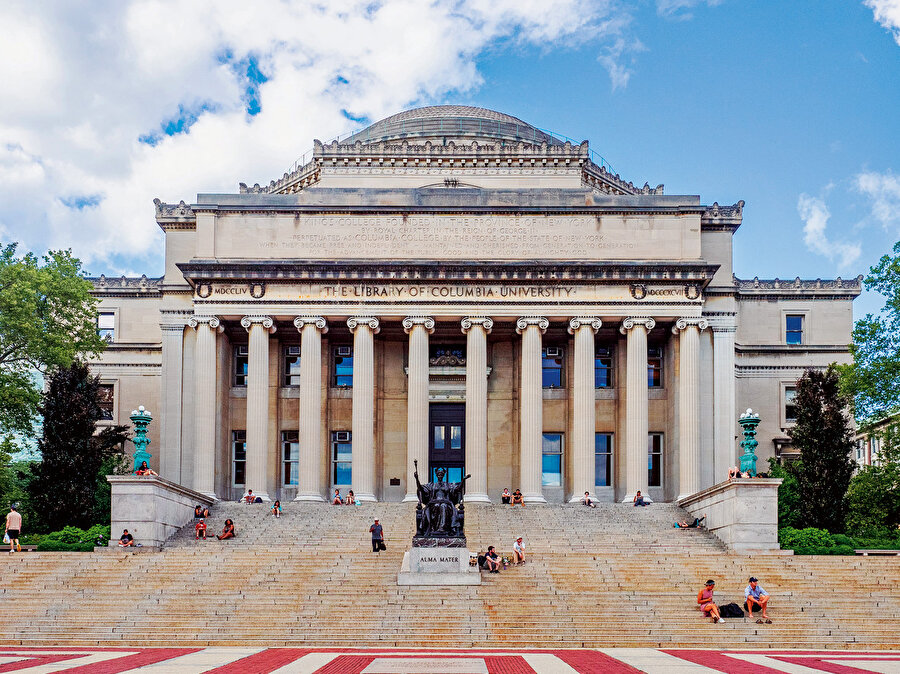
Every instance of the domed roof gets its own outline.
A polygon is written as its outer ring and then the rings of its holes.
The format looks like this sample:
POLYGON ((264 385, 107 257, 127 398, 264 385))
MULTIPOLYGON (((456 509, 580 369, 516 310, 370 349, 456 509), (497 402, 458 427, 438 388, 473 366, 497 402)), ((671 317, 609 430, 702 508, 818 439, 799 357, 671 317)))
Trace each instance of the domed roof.
POLYGON ((383 119, 341 141, 341 144, 353 144, 359 141, 365 144, 408 138, 431 138, 440 143, 450 139, 468 141, 477 139, 519 141, 531 144, 539 144, 546 142, 550 145, 562 145, 563 141, 513 116, 480 107, 454 105, 423 107, 405 111, 383 119))

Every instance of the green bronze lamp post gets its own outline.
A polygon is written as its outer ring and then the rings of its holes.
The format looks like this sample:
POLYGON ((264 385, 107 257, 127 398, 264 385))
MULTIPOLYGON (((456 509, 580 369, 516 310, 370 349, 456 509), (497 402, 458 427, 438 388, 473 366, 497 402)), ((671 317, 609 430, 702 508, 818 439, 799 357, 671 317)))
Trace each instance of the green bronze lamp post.
POLYGON ((135 427, 135 437, 131 440, 135 446, 136 450, 133 455, 134 459, 134 472, 138 469, 143 461, 147 461, 149 466, 149 459, 153 456, 145 450, 151 441, 147 436, 149 424, 152 420, 151 413, 142 406, 139 406, 138 410, 133 411, 130 417, 135 427))
POLYGON ((756 477, 756 467, 757 457, 755 454, 755 450, 758 445, 758 441, 756 440, 757 428, 760 422, 760 416, 749 408, 745 412, 740 415, 739 420, 744 438, 740 444, 744 450, 744 454, 740 458, 740 469, 742 473, 747 472, 753 477, 756 477))

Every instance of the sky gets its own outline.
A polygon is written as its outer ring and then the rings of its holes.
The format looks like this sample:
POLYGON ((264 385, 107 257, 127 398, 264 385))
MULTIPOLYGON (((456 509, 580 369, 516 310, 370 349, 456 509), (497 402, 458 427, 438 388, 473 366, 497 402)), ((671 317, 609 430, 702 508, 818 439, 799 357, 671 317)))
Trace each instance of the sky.
MULTIPOLYGON (((16 242, 29 251, 72 248, 91 274, 160 276, 163 269, 162 235, 155 222, 152 200, 193 202, 198 192, 236 192, 238 182, 265 184, 281 175, 319 139, 329 141, 398 111, 421 105, 461 103, 499 110, 577 141, 585 139, 626 181, 665 185, 667 194, 699 194, 704 204, 746 202, 743 224, 735 238, 735 273, 742 278, 851 278, 864 273, 900 239, 900 0, 328 0, 314 1, 54 0, 39 3, 5 0, 0 6, 0 212, 0 242, 16 242)), ((882 298, 867 292, 856 303, 856 316, 880 309, 882 298)))

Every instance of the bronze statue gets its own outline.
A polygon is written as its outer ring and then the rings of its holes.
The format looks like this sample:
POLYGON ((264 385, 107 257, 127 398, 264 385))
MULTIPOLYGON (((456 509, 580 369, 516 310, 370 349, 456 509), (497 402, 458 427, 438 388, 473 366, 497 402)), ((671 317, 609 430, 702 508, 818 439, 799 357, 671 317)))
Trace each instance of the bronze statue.
POLYGON ((416 460, 414 460, 414 477, 416 481, 419 504, 417 508, 417 528, 416 537, 435 538, 449 537, 464 538, 464 509, 462 501, 465 490, 465 481, 472 475, 465 475, 459 483, 450 483, 445 480, 446 470, 440 467, 436 472, 437 482, 420 483, 416 460))

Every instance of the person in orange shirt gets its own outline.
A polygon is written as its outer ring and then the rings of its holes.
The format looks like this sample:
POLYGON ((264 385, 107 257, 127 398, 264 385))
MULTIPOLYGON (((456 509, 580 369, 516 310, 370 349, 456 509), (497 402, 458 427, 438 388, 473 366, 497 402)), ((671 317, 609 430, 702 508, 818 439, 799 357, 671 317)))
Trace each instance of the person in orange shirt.
POLYGON ((207 539, 207 526, 204 519, 202 517, 195 525, 195 540, 199 540, 200 538, 207 539))

